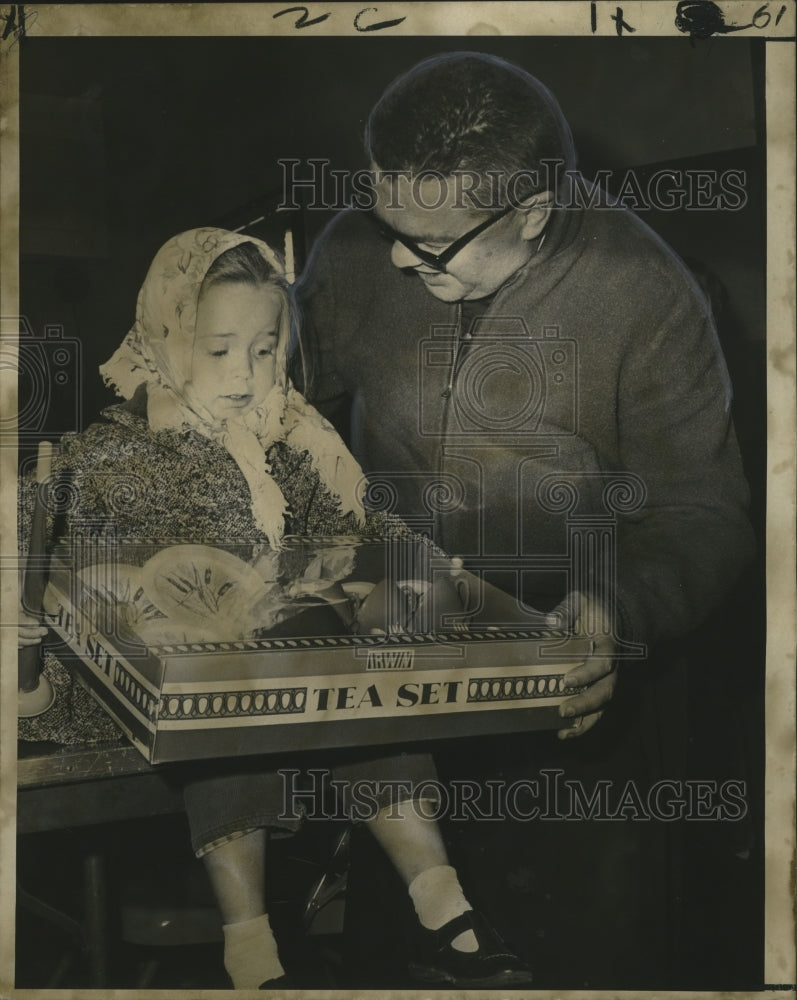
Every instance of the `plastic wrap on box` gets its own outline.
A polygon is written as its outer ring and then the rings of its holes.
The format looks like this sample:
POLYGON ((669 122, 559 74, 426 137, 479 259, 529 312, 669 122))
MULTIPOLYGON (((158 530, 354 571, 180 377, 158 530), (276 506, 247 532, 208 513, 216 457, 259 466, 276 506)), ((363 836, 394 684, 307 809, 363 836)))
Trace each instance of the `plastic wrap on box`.
POLYGON ((48 599, 51 624, 78 676, 151 763, 344 746, 370 745, 558 727, 557 707, 566 696, 563 678, 588 652, 588 643, 547 625, 545 620, 420 542, 353 538, 289 538, 280 552, 245 542, 225 546, 97 537, 89 534, 61 548, 52 561, 48 599))

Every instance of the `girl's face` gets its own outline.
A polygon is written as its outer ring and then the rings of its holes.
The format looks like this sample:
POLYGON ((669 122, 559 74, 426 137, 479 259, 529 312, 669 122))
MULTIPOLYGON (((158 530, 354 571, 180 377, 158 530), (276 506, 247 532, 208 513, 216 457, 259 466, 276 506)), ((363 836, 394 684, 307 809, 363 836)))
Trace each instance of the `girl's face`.
POLYGON ((217 420, 241 416, 261 404, 275 384, 276 369, 275 362, 283 300, 275 289, 241 283, 222 282, 213 285, 203 294, 198 305, 192 361, 192 376, 187 389, 217 420))

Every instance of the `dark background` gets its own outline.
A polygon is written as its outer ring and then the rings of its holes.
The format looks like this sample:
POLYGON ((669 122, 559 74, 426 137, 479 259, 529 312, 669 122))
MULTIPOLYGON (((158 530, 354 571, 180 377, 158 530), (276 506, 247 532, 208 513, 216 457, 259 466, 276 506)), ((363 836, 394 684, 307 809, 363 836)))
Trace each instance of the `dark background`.
MULTIPOLYGON (((745 170, 748 201, 743 211, 648 211, 641 215, 689 262, 710 292, 734 385, 736 425, 752 490, 755 527, 763 538, 765 444, 765 169, 763 42, 723 38, 694 43, 684 39, 352 38, 107 38, 44 39, 31 36, 24 43, 21 58, 21 309, 35 340, 49 327, 63 327, 60 337, 73 345, 65 381, 50 380, 40 406, 25 415, 23 446, 47 431, 79 430, 113 399, 96 373, 133 323, 136 294, 154 253, 165 240, 183 229, 204 225, 236 227, 272 210, 281 197, 282 175, 277 158, 327 157, 335 170, 365 167, 360 138, 368 111, 390 81, 416 61, 438 52, 468 49, 499 54, 536 74, 557 96, 572 127, 584 172, 636 170, 641 178, 658 167, 745 170)), ((718 832, 699 825, 687 837, 681 941, 677 969, 652 971, 645 985, 691 988, 751 988, 761 983, 763 935, 761 780, 763 772, 763 566, 759 561, 732 598, 745 628, 717 652, 716 632, 697 638, 715 653, 689 683, 689 762, 695 774, 746 777, 751 815, 745 824, 718 832)), ((331 213, 306 211, 296 228, 298 250, 307 250, 331 213)), ((40 985, 37 959, 22 936, 19 985, 40 985)), ((256 233, 269 239, 273 225, 268 221, 256 233)))
MULTIPOLYGON (((695 44, 686 39, 367 39, 264 38, 42 39, 30 36, 25 43, 21 67, 21 202, 22 308, 37 335, 46 324, 63 324, 65 337, 79 338, 83 347, 82 386, 85 422, 108 400, 95 373, 133 323, 136 294, 157 247, 181 230, 207 224, 243 225, 280 201, 283 176, 277 158, 327 157, 335 170, 365 167, 360 138, 367 113, 386 85, 412 62, 440 51, 472 48, 501 55, 532 71, 556 93, 573 130, 585 174, 610 168, 619 180, 629 166, 643 172, 663 166, 746 170, 749 205, 740 212, 647 212, 643 215, 681 255, 701 261, 721 279, 729 293, 734 338, 763 342, 763 212, 761 43, 718 38, 695 44)), ((330 213, 306 212, 304 229, 311 242, 330 213)))

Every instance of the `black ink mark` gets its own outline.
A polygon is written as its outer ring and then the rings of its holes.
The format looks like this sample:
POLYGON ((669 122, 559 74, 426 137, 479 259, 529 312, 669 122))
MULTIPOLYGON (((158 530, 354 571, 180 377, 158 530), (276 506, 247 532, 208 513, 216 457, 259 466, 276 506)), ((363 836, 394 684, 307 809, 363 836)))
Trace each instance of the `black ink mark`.
POLYGON ((776 18, 775 23, 776 27, 779 24, 781 19, 787 10, 787 6, 784 4, 781 8, 776 18))
POLYGON ((725 24, 723 12, 712 0, 680 0, 676 8, 675 25, 677 29, 693 38, 704 39, 718 33, 724 33, 728 30, 725 24))
POLYGON ((24 36, 25 30, 25 14, 23 5, 11 5, 8 13, 3 16, 5 24, 2 36, 2 41, 6 41, 13 31, 15 37, 24 36), (19 18, 19 26, 17 23, 17 18, 19 18))
POLYGON ((593 34, 597 32, 597 6, 594 0, 590 4, 591 26, 591 30, 593 34))
POLYGON ((308 7, 301 5, 283 9, 277 12, 273 16, 273 20, 286 14, 301 12, 301 16, 296 21, 294 25, 295 29, 300 29, 318 24, 330 17, 330 13, 328 12, 312 19, 309 18, 310 12, 308 7))
POLYGON ((619 38, 621 37, 624 29, 630 33, 633 33, 637 30, 624 21, 622 8, 618 6, 615 15, 610 15, 611 19, 616 22, 616 32, 619 38))
POLYGON ((0 16, 5 23, 0 41, 5 41, 10 37, 14 37, 10 47, 26 38, 28 29, 36 22, 38 14, 35 10, 26 15, 24 4, 11 4, 8 12, 0 16))
POLYGON ((391 20, 388 20, 360 27, 360 19, 364 13, 372 11, 377 13, 379 8, 373 7, 366 7, 359 11, 354 19, 354 26, 357 31, 364 32, 377 31, 396 26, 406 20, 406 17, 402 17, 391 20))
MULTIPOLYGON (((711 0, 680 0, 676 7, 675 26, 681 33, 689 34, 692 40, 708 38, 716 34, 725 34, 745 30, 751 26, 763 31, 769 24, 772 16, 768 9, 770 3, 765 3, 757 9, 750 23, 745 25, 727 25, 721 8, 711 0)), ((777 16, 775 23, 777 25, 787 8, 784 4, 777 16)))

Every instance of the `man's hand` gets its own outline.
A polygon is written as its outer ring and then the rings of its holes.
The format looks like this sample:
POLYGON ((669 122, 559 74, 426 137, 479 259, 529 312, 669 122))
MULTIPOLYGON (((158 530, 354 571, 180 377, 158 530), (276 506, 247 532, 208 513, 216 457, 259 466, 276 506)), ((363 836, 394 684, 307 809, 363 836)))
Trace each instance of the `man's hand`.
MULTIPOLYGON (((559 714, 567 721, 557 734, 560 739, 575 737, 582 735, 594 726, 602 716, 604 707, 612 698, 617 682, 614 658, 615 644, 611 636, 599 635, 595 637, 593 652, 585 663, 565 675, 565 684, 572 688, 588 685, 587 689, 569 698, 560 705, 559 714)), ((604 620, 604 608, 593 598, 581 592, 573 592, 554 610, 562 616, 563 628, 572 628, 575 634, 587 635, 587 623, 604 620)))

